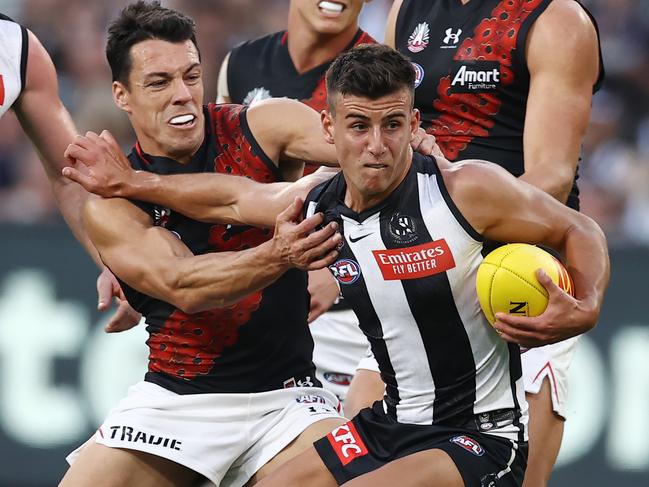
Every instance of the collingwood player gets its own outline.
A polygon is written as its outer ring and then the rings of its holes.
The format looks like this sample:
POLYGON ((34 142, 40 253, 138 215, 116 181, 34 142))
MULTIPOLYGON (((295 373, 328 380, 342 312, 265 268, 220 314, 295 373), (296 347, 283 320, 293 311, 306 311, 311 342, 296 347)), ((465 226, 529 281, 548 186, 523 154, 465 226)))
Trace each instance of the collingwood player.
MULTIPOLYGON (((445 159, 414 155, 408 144, 419 124, 418 112, 413 109, 414 74, 407 58, 385 46, 360 46, 338 57, 326 75, 330 109, 321 118, 327 141, 335 145, 342 172, 308 192, 307 215, 324 212, 326 222, 337 222, 345 238, 338 259, 330 267, 369 341, 387 387, 385 398, 330 433, 258 485, 263 486, 334 486, 353 480, 353 485, 520 486, 526 465, 527 416, 518 345, 535 346, 552 343, 584 332, 595 326, 610 272, 604 234, 592 220, 567 208, 538 189, 517 180, 497 166, 477 160, 451 165, 445 159), (543 273, 538 276, 551 297, 546 313, 534 318, 499 315, 493 328, 480 311, 474 284, 484 239, 545 244, 562 252, 577 289, 574 298, 562 291, 543 273)), ((156 202, 208 221, 252 220, 271 217, 269 203, 292 186, 241 184, 239 177, 226 184, 223 175, 150 177, 133 171, 97 145, 95 159, 104 161, 87 174, 66 170, 70 177, 104 196, 124 196, 156 202), (252 198, 255 204, 242 205, 252 198)), ((303 179, 293 186, 297 195, 309 189, 303 179)))

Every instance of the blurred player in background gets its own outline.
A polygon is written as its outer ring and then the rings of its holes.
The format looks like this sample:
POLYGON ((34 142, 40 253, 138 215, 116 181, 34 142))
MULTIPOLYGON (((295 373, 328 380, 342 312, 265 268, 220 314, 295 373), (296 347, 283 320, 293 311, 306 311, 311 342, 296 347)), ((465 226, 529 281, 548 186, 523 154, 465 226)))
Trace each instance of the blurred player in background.
MULTIPOLYGON (((0 116, 8 110, 13 109, 23 129, 38 152, 60 211, 75 236, 88 252, 96 263, 103 267, 95 249, 86 236, 80 217, 80 209, 88 196, 87 191, 61 176, 61 170, 65 165, 63 154, 67 145, 73 141, 77 132, 71 117, 59 98, 57 75, 51 58, 35 35, 23 26, 0 14, 0 116)), ((140 317, 123 299, 119 286, 110 272, 105 267, 97 282, 98 295, 98 310, 107 310, 114 295, 118 302, 118 309, 108 322, 108 329, 136 324, 140 317)))
MULTIPOLYGON (((545 191, 574 209, 579 209, 576 171, 582 139, 588 125, 592 96, 604 78, 596 22, 583 6, 573 0, 434 0, 396 0, 393 5, 386 30, 386 42, 411 58, 417 75, 415 105, 421 112, 423 126, 434 135, 445 156, 450 160, 473 158, 495 161, 513 174, 545 191)), ((564 428, 567 372, 578 338, 527 351, 522 357, 527 396, 530 407, 530 456, 525 487, 541 487, 547 484, 558 453, 564 428)), ((358 374, 359 397, 380 389, 377 373, 368 369, 358 374)), ((356 408, 368 403, 361 400, 356 408)))
MULTIPOLYGON (((278 32, 245 42, 231 50, 223 62, 218 79, 218 102, 250 105, 271 97, 287 97, 299 100, 319 112, 326 108, 325 73, 335 57, 352 46, 377 42, 359 27, 358 20, 363 4, 370 0, 290 0, 287 30, 278 32)), ((309 272, 309 290, 311 298, 309 319, 311 332, 314 339, 314 360, 317 375, 324 386, 344 401, 348 387, 358 364, 368 348, 368 343, 358 327, 358 320, 344 299, 339 298, 339 288, 328 271, 324 270, 309 272)), ((306 164, 305 174, 311 173, 318 166, 306 164)))

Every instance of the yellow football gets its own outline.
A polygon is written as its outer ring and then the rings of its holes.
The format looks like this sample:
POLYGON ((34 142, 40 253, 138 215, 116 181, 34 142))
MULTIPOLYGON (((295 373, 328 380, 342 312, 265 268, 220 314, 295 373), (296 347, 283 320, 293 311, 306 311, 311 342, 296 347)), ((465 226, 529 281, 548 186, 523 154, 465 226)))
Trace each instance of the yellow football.
POLYGON ((493 324, 495 320, 495 313, 500 312, 532 317, 539 315, 546 309, 548 302, 548 294, 546 290, 536 277, 536 270, 542 268, 558 286, 570 294, 574 294, 572 279, 562 264, 550 254, 542 249, 533 245, 518 243, 501 246, 487 255, 479 267, 476 280, 476 289, 481 307, 489 322, 493 324))

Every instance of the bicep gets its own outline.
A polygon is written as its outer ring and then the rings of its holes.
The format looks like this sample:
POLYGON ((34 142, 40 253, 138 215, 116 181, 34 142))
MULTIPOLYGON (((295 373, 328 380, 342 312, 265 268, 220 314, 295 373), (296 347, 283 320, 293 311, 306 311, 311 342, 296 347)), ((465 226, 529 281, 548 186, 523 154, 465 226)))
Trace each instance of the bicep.
POLYGON ((544 245, 554 248, 560 248, 564 237, 579 215, 538 188, 516 178, 495 164, 481 162, 467 164, 455 174, 456 182, 451 185, 451 195, 462 213, 473 227, 488 240, 510 243, 519 242, 544 245))
POLYGON ((249 108, 247 112, 248 124, 255 138, 261 147, 272 160, 277 161, 282 157, 327 165, 336 165, 336 155, 334 146, 326 142, 318 112, 295 100, 283 98, 265 100, 249 108), (282 123, 277 123, 280 116, 282 123))
POLYGON ((76 129, 68 112, 61 102, 58 93, 58 85, 55 68, 50 57, 33 33, 29 32, 29 54, 27 62, 27 70, 25 90, 14 106, 18 118, 23 128, 40 153, 46 172, 50 178, 60 178, 60 171, 66 165, 63 154, 68 144, 72 142, 76 134, 76 129))
POLYGON ((586 13, 574 2, 554 2, 532 27, 526 47, 526 55, 530 76, 530 84, 524 132, 524 149, 526 170, 536 164, 553 164, 548 172, 561 170, 567 166, 572 175, 578 159, 581 142, 589 121, 593 87, 599 74, 599 53, 596 31, 586 13))
POLYGON ((84 221, 89 237, 97 249, 104 263, 113 273, 130 286, 139 291, 156 298, 168 301, 173 275, 174 263, 179 259, 194 255, 177 236, 164 228, 153 226, 148 215, 128 201, 119 199, 107 200, 92 199, 88 201, 84 208, 84 221))

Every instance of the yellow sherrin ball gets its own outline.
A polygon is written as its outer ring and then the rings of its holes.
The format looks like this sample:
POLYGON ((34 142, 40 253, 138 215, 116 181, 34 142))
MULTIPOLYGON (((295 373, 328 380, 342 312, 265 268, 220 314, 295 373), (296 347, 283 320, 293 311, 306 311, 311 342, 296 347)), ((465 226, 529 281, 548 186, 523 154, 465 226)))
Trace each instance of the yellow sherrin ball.
POLYGON ((549 253, 533 245, 516 243, 502 246, 487 255, 479 267, 476 280, 476 288, 481 307, 489 322, 493 324, 495 320, 495 313, 500 312, 533 317, 541 314, 546 309, 548 302, 548 293, 536 277, 536 270, 542 268, 558 286, 570 294, 574 295, 572 280, 567 271, 561 263, 549 253))

